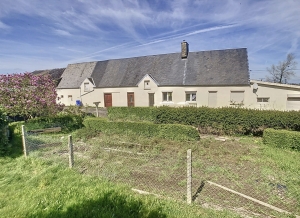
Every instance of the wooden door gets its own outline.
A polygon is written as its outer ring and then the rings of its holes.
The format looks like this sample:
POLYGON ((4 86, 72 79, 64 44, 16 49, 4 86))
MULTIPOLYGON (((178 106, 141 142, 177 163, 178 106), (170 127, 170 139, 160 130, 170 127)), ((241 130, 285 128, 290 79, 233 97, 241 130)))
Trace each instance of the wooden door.
POLYGON ((154 93, 149 93, 149 105, 150 107, 154 106, 154 93))
POLYGON ((105 93, 104 96, 104 103, 105 107, 112 107, 112 94, 110 93, 105 93))
POLYGON ((134 107, 134 93, 132 92, 128 92, 127 95, 128 107, 134 107))

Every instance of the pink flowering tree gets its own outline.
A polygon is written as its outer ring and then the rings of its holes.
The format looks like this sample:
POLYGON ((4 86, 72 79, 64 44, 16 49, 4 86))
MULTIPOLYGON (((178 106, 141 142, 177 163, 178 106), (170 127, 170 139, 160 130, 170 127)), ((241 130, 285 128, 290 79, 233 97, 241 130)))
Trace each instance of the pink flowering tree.
POLYGON ((25 74, 20 74, 0 75, 0 106, 2 106, 9 115, 14 116, 18 115, 23 117, 27 119, 40 116, 46 116, 55 115, 63 109, 63 105, 56 103, 57 94, 55 88, 55 81, 52 80, 49 75, 34 75, 30 73, 23 73, 25 74))

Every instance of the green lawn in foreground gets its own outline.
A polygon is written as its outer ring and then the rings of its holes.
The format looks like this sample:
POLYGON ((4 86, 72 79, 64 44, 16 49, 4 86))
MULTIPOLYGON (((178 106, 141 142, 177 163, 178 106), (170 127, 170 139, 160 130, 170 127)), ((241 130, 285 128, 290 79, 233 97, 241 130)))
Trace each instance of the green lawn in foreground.
POLYGON ((44 161, 40 159, 19 157, 18 158, 0 157, 0 217, 59 217, 105 217, 151 217, 155 218, 162 217, 240 217, 226 211, 215 211, 208 209, 204 209, 195 205, 190 206, 170 200, 159 199, 152 196, 143 196, 136 194, 124 186, 117 186, 94 177, 80 174, 63 166, 44 161))

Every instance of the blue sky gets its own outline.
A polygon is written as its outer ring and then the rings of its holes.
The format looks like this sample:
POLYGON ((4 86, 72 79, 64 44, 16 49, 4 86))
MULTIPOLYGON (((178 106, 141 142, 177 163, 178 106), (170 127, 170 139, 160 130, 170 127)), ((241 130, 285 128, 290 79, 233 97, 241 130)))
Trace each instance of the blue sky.
MULTIPOLYGON (((298 69, 300 69, 300 49, 299 45, 300 31, 300 0, 294 0, 197 0, 147 0, 131 0, 123 1, 113 0, 109 1, 101 0, 0 0, 0 74, 30 72, 36 70, 65 67, 69 64, 73 63, 160 54, 180 52, 180 41, 185 40, 190 44, 190 51, 216 50, 234 48, 248 48, 248 54, 250 75, 250 79, 261 79, 267 75, 266 67, 285 59, 289 52, 295 53, 298 64, 298 69)), ((288 82, 300 82, 300 71, 296 70, 297 76, 288 82)))

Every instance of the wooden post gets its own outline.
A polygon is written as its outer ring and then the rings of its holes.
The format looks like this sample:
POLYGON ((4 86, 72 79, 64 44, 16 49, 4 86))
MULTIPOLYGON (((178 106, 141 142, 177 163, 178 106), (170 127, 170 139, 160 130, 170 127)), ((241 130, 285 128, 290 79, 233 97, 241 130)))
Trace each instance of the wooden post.
POLYGON ((25 136, 26 138, 25 127, 23 124, 21 127, 22 140, 23 148, 24 155, 27 159, 28 153, 28 152, 26 144, 26 140, 25 136))
POLYGON ((74 158, 73 149, 72 136, 70 135, 69 134, 68 139, 69 155, 69 168, 72 168, 74 165, 74 158))
POLYGON ((190 204, 192 203, 192 153, 191 149, 188 149, 187 152, 187 203, 190 204))

